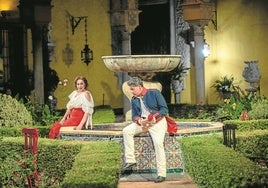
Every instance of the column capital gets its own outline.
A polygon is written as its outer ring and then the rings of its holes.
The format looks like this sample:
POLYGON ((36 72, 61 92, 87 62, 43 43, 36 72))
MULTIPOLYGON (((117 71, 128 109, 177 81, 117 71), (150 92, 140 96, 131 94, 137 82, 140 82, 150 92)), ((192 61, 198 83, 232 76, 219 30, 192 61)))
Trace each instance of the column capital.
POLYGON ((51 22, 51 7, 52 9, 51 1, 53 0, 20 0, 19 3, 18 7, 20 11, 20 17, 21 21, 29 27, 36 24, 43 25, 45 25, 51 22))
POLYGON ((204 36, 204 29, 205 25, 192 25, 192 27, 194 30, 194 35, 197 36, 204 36))
POLYGON ((115 27, 119 27, 124 28, 124 30, 130 33, 135 30, 135 29, 139 24, 139 13, 142 11, 138 10, 138 6, 137 0, 120 1, 116 0, 112 0, 112 2, 113 6, 112 6, 110 11, 111 17, 111 25, 115 27), (118 6, 114 6, 114 4, 116 5, 118 6))
POLYGON ((214 24, 215 23, 215 19, 216 9, 215 4, 209 0, 186 0, 185 2, 181 4, 183 11, 183 19, 188 22, 190 26, 197 25, 206 26, 211 20, 214 24))

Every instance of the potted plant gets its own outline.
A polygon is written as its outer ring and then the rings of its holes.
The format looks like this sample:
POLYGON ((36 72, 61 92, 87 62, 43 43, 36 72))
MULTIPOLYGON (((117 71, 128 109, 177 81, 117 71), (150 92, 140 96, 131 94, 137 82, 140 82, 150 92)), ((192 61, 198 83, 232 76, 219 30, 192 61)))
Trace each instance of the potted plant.
POLYGON ((180 62, 176 68, 169 72, 169 73, 171 76, 171 80, 181 80, 181 78, 183 78, 187 72, 187 70, 191 69, 186 67, 185 67, 181 61, 180 62))
POLYGON ((224 99, 229 98, 230 98, 231 94, 236 91, 239 87, 239 86, 234 84, 234 77, 232 76, 229 77, 226 75, 218 79, 213 83, 211 87, 215 89, 219 94, 220 97, 224 99))

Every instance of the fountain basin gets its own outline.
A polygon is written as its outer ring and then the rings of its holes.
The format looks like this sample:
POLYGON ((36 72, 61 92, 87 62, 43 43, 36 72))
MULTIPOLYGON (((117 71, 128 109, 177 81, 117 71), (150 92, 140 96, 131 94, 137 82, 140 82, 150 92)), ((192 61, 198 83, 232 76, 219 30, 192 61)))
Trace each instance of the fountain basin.
POLYGON ((181 55, 121 55, 119 56, 102 56, 104 63, 108 69, 114 72, 130 72, 135 73, 144 72, 148 73, 153 72, 168 72, 174 69, 179 63, 181 59, 181 55))
MULTIPOLYGON (((178 122, 179 129, 176 135, 172 136, 168 135, 165 136, 164 145, 167 164, 166 163, 167 173, 167 179, 174 180, 185 175, 185 170, 182 153, 180 145, 180 140, 184 137, 205 134, 203 135, 214 133, 222 133, 222 123, 218 122, 178 122)), ((126 126, 132 122, 124 122, 122 123, 111 123, 99 125, 94 125, 92 130, 73 130, 74 127, 61 127, 60 132, 61 139, 79 140, 88 141, 118 141, 121 145, 121 165, 125 164, 123 141, 122 129, 126 126)), ((156 158, 154 146, 151 137, 148 133, 142 133, 134 137, 135 148, 135 152, 134 152, 137 163, 137 165, 130 176, 121 176, 119 181, 129 181, 132 177, 132 176, 140 181, 148 181, 148 176, 157 175, 157 166, 155 158, 156 158)))
MULTIPOLYGON (((123 138, 122 133, 122 129, 126 126, 132 122, 125 122, 121 123, 118 123, 97 125, 93 126, 93 130, 74 130, 74 127, 69 126, 60 128, 60 134, 62 139, 66 139, 85 140, 89 141, 96 140, 120 140, 123 138)), ((192 135, 197 135, 208 134, 218 132, 222 132, 222 128, 223 124, 220 122, 178 122, 178 133, 174 136, 179 138, 192 135)), ((135 136, 137 137, 142 136, 148 136, 147 132, 143 134, 137 135, 135 136)), ((168 134, 167 137, 169 137, 168 134)))

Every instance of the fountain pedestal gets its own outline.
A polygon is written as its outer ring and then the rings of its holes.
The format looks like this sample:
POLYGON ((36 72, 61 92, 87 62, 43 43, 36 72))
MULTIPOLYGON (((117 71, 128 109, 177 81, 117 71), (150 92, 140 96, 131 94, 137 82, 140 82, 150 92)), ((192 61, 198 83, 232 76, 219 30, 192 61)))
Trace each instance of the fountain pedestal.
MULTIPOLYGON (((129 76, 136 76, 141 78, 144 82, 144 86, 149 89, 155 89, 162 90, 162 86, 159 82, 151 81, 156 72, 168 72, 172 70, 177 67, 181 59, 181 55, 121 55, 119 56, 103 56, 102 58, 105 64, 108 69, 114 72, 125 72, 129 74, 129 76)), ((128 104, 124 104, 125 120, 127 121, 131 120, 131 116, 130 103, 128 104)), ((130 100, 132 96, 129 90, 126 81, 122 85, 123 92, 127 97, 130 100)))

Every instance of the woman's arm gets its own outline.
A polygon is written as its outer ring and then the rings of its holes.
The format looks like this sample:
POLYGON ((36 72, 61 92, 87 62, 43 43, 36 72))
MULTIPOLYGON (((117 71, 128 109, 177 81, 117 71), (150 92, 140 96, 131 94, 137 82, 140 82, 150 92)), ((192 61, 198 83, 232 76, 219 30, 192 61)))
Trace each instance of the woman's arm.
POLYGON ((69 116, 71 112, 71 110, 69 109, 67 109, 63 117, 60 122, 62 125, 63 123, 69 116))
MULTIPOLYGON (((86 123, 90 114, 88 113, 90 112, 86 111, 85 112, 82 119, 81 120, 79 124, 76 129, 77 130, 81 130, 86 123)), ((91 97, 89 93, 90 92, 85 92, 84 95, 87 101, 83 103, 86 103, 87 103, 91 101, 91 97)), ((84 105, 87 106, 86 104, 84 105)))
POLYGON ((89 114, 90 113, 84 113, 83 117, 76 129, 79 130, 81 130, 87 121, 89 114))

